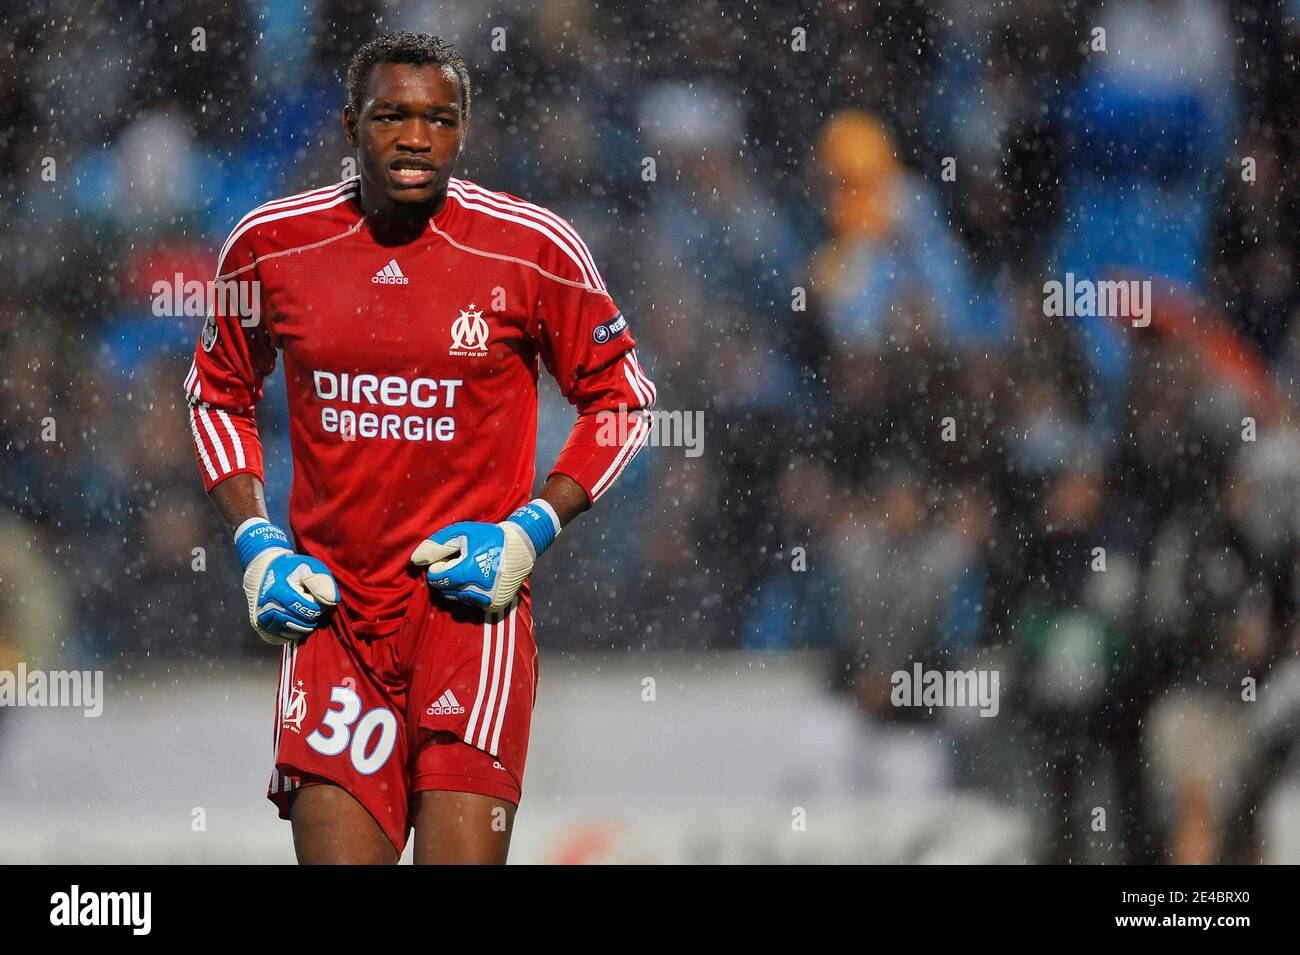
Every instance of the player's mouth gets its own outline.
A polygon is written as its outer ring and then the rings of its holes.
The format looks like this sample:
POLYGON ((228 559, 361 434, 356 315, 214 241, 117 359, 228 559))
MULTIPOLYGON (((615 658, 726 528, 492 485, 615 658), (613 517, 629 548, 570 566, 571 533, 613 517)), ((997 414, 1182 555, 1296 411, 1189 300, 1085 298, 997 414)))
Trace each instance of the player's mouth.
POLYGON ((389 162, 390 177, 395 184, 402 188, 418 188, 432 184, 436 176, 436 167, 429 161, 419 157, 398 157, 389 162))

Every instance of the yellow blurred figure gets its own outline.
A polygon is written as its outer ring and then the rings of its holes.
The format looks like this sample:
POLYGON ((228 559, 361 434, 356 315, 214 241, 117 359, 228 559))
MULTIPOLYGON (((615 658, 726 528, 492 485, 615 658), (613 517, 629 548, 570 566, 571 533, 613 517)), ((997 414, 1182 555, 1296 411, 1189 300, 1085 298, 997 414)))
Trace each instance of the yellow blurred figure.
POLYGON ((815 254, 814 277, 820 287, 828 288, 839 278, 843 254, 860 241, 876 242, 890 233, 898 213, 896 189, 903 168, 896 156, 893 140, 881 122, 869 114, 857 109, 848 109, 836 113, 824 126, 816 147, 817 166, 829 192, 827 207, 833 237, 815 254))

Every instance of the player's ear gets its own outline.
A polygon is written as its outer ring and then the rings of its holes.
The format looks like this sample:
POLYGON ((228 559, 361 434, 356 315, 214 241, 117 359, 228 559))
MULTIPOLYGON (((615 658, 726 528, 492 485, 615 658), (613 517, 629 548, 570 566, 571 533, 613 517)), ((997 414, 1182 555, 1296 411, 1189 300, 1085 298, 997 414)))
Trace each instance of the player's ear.
POLYGON ((342 117, 342 123, 346 138, 352 146, 358 146, 356 130, 357 122, 357 117, 350 104, 344 106, 342 117))

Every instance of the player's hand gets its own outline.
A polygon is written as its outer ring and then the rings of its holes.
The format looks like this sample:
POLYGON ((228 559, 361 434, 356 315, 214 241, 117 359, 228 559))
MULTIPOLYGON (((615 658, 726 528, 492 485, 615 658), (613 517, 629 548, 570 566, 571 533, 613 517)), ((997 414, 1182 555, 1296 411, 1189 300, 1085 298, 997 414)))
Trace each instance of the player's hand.
POLYGON ((248 604, 250 624, 265 643, 281 645, 311 634, 323 619, 326 612, 338 603, 338 587, 328 568, 317 559, 297 554, 289 547, 289 538, 282 529, 263 519, 246 521, 237 533, 236 546, 244 569, 243 586, 248 604))
POLYGON ((426 579, 431 587, 444 596, 492 612, 499 611, 510 605, 534 567, 536 559, 554 540, 560 529, 559 521, 550 505, 539 499, 521 507, 502 523, 458 522, 443 528, 418 545, 411 556, 412 563, 426 568, 426 579))

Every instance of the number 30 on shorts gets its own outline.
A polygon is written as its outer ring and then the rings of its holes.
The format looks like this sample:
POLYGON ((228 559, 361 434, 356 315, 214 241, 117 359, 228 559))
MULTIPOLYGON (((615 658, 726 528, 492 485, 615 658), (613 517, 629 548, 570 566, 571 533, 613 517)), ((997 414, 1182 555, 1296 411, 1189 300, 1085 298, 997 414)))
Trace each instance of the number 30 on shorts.
POLYGON ((348 749, 352 764, 362 775, 370 775, 382 768, 391 755, 397 739, 397 719, 390 710, 381 707, 372 709, 361 716, 362 704, 360 697, 350 687, 336 686, 331 689, 330 699, 339 709, 329 708, 321 722, 331 731, 329 735, 323 735, 318 727, 305 740, 311 748, 325 756, 336 756, 348 749), (377 732, 379 738, 372 742, 377 732))

